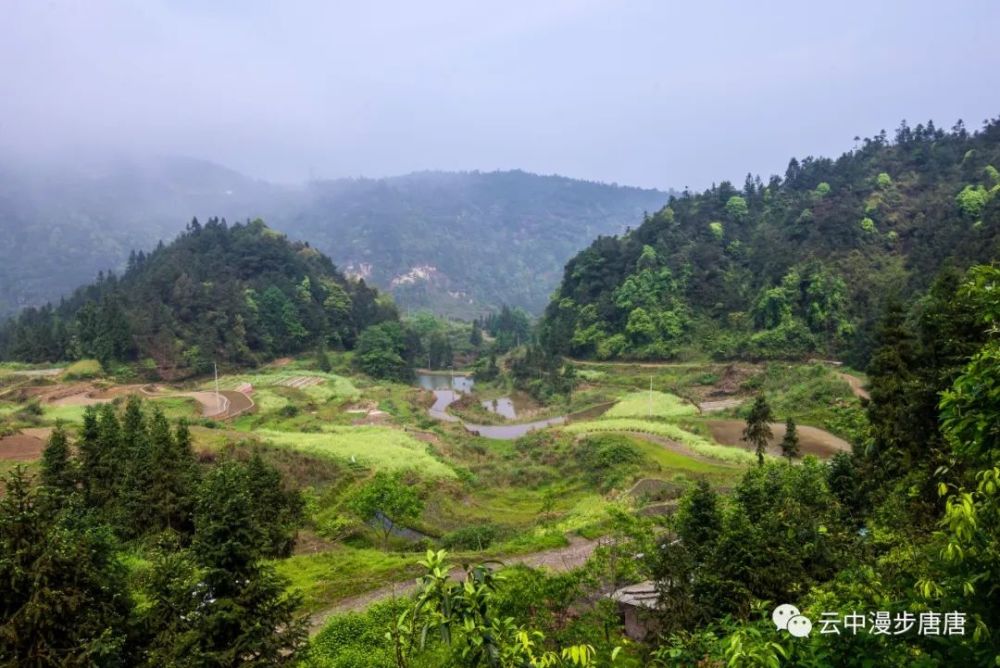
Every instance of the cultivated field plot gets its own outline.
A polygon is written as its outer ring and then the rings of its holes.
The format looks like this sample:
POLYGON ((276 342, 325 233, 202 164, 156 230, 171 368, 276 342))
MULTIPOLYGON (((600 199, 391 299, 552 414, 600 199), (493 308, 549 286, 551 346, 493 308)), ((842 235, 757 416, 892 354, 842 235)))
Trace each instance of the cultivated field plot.
POLYGON ((325 382, 324 378, 317 376, 295 376, 276 383, 277 385, 299 389, 303 389, 321 384, 325 382))
POLYGON ((640 391, 628 394, 621 399, 604 414, 609 418, 649 417, 666 419, 693 416, 699 412, 697 407, 672 394, 656 391, 640 391))
MULTIPOLYGON (((332 399, 343 400, 355 400, 360 397, 361 393, 348 378, 334 374, 306 371, 277 371, 255 374, 243 374, 226 376, 220 379, 220 387, 229 390, 236 390, 246 384, 252 385, 255 395, 258 389, 268 389, 287 388, 303 392, 313 401, 324 402, 332 399)), ((212 381, 208 381, 202 386, 208 390, 215 386, 212 381)), ((258 404, 267 405, 266 399, 258 404)))
POLYGON ((329 427, 322 433, 308 433, 261 430, 256 433, 266 440, 276 445, 297 449, 311 454, 334 458, 346 463, 358 464, 378 470, 413 470, 428 476, 439 478, 453 478, 457 475, 451 468, 428 453, 428 445, 397 429, 375 426, 356 426, 352 427, 329 427))

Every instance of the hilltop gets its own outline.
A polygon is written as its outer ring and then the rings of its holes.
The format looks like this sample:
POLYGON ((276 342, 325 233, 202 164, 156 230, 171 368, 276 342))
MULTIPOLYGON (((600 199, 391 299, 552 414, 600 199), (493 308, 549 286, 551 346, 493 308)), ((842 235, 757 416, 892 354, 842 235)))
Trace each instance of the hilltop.
POLYGON ((862 365, 870 354, 876 321, 889 300, 908 301, 925 291, 940 272, 995 260, 1000 239, 1000 122, 994 121, 971 133, 960 124, 946 132, 929 123, 910 128, 904 122, 891 141, 884 132, 836 158, 791 159, 784 177, 772 176, 766 183, 749 175, 741 189, 725 181, 699 194, 685 192, 624 236, 600 236, 566 265, 562 282, 546 310, 542 336, 552 352, 595 358, 669 359, 693 350, 723 358, 785 358, 815 355, 838 356, 862 365))
POLYGON ((394 304, 362 281, 348 280, 325 256, 307 244, 292 241, 258 221, 231 225, 214 218, 202 225, 195 219, 171 245, 160 244, 151 253, 133 252, 123 275, 101 274, 96 282, 80 288, 57 306, 28 309, 0 330, 0 355, 29 362, 92 357, 104 363, 139 361, 142 367, 166 377, 210 371, 214 360, 250 365, 274 357, 328 344, 350 348, 361 331, 370 325, 398 318, 394 304))

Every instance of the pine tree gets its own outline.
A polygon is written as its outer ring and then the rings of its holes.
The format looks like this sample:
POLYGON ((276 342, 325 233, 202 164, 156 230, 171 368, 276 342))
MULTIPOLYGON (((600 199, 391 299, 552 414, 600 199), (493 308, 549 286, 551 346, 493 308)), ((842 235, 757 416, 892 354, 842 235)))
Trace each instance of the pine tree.
POLYGON ((695 487, 682 499, 676 518, 676 530, 678 536, 687 548, 697 555, 703 555, 714 543, 722 529, 722 515, 717 496, 706 480, 699 480, 695 487))
POLYGON ((193 530, 192 516, 197 473, 197 467, 190 445, 190 436, 185 422, 179 423, 176 433, 171 433, 169 423, 161 411, 156 410, 150 422, 150 467, 152 472, 147 500, 150 514, 150 523, 155 530, 171 530, 187 534, 193 530))
POLYGON ((194 656, 194 665, 232 666, 243 665, 265 666, 294 665, 307 637, 304 618, 296 616, 301 596, 286 592, 287 583, 263 560, 262 545, 267 535, 254 513, 253 486, 247 465, 230 461, 214 466, 201 484, 197 495, 194 538, 189 559, 177 556, 160 561, 152 580, 155 587, 149 618, 153 620, 152 665, 189 665, 194 656))
POLYGON ((70 451, 67 434, 61 423, 57 423, 42 454, 41 463, 41 483, 59 495, 69 494, 75 490, 76 484, 76 473, 74 463, 70 457, 70 451))
POLYGON ((764 455, 772 434, 770 423, 773 419, 772 411, 764 395, 760 394, 756 397, 746 421, 746 426, 743 431, 742 440, 754 448, 760 466, 764 465, 764 455))
POLYGON ((785 433, 780 445, 783 454, 791 463, 793 458, 799 456, 800 452, 800 445, 795 422, 793 418, 788 417, 786 421, 785 433))
POLYGON ((482 345, 483 341, 482 333, 478 324, 478 322, 473 322, 469 340, 471 345, 477 349, 482 345))
POLYGON ((1 664, 44 667, 98 665, 128 665, 126 634, 131 607, 124 571, 117 557, 113 535, 107 527, 94 522, 88 514, 72 506, 57 512, 57 504, 41 502, 38 491, 33 490, 22 468, 18 467, 4 481, 5 494, 0 500, 0 615, 0 660, 1 664))
POLYGON ((913 436, 911 401, 914 383, 913 369, 916 361, 915 343, 905 324, 905 314, 902 304, 895 300, 889 303, 876 335, 876 347, 868 367, 870 399, 867 410, 872 436, 872 448, 868 455, 879 458, 879 468, 884 472, 890 473, 908 464, 912 453, 919 448, 913 436))

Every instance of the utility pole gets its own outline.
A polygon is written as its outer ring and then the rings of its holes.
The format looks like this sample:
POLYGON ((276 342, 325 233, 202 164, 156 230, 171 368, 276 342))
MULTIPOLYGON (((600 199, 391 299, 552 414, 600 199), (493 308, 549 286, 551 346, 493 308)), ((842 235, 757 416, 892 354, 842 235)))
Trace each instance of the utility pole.
POLYGON ((217 405, 217 409, 221 411, 222 406, 219 385, 217 363, 213 362, 215 382, 215 390, 217 405))

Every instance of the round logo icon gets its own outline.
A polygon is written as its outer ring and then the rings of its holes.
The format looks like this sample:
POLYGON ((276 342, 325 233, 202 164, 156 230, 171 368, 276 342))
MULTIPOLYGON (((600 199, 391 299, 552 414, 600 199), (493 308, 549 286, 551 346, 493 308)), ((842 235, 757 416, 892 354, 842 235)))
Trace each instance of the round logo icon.
POLYGON ((772 619, 778 630, 785 630, 790 619, 801 614, 798 608, 790 604, 781 604, 772 612, 772 619))
POLYGON ((787 630, 792 636, 801 638, 806 637, 811 633, 812 627, 811 620, 804 616, 800 615, 797 615, 788 620, 787 625, 787 630))

